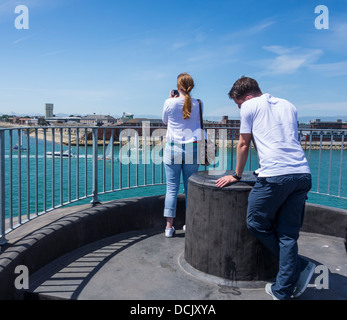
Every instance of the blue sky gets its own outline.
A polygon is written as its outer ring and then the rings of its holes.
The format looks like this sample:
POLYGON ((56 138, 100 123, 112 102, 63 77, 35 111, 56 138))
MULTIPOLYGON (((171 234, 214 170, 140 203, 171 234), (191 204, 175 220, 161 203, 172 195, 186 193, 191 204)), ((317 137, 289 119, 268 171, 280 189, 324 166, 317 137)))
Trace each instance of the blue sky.
POLYGON ((124 112, 131 112, 137 116, 146 115, 161 116, 163 104, 171 89, 175 88, 177 75, 183 71, 193 75, 196 85, 192 95, 205 101, 205 117, 228 115, 233 118, 239 117, 239 111, 227 94, 235 81, 242 75, 253 77, 258 80, 262 91, 287 99, 296 105, 300 117, 347 116, 347 0, 263 0, 226 1, 194 0, 176 1, 154 0, 0 0, 0 113, 44 114, 44 103, 54 103, 54 113, 120 115, 124 112), (14 12, 16 5, 26 5, 29 10, 29 30, 16 30, 14 23, 17 16, 14 12), (319 30, 315 28, 315 8, 319 5, 326 5, 329 10, 329 30, 319 30))

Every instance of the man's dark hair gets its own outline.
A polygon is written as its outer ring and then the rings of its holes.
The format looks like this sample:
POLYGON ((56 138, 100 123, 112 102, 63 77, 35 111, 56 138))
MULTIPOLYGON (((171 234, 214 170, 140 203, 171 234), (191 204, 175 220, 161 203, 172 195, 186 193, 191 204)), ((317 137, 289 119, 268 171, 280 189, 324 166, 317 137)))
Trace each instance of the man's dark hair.
POLYGON ((250 94, 254 96, 258 96, 262 94, 262 93, 256 80, 253 79, 248 77, 242 76, 241 78, 236 81, 229 93, 230 100, 231 99, 240 99, 250 94))

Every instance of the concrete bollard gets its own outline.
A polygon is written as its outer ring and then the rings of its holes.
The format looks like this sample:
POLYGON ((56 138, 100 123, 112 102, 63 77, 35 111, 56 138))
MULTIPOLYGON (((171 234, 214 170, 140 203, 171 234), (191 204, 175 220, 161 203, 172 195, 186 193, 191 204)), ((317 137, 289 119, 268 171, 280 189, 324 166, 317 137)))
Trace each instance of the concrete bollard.
MULTIPOLYGON (((196 269, 207 274, 233 281, 270 281, 274 279, 278 271, 278 262, 273 256, 247 228, 246 219, 248 200, 248 196, 257 178, 250 172, 243 173, 242 181, 221 189, 215 186, 216 181, 222 175, 209 175, 207 171, 195 173, 189 180, 186 222, 185 261, 196 269)), ((232 174, 232 171, 225 174, 232 174)))

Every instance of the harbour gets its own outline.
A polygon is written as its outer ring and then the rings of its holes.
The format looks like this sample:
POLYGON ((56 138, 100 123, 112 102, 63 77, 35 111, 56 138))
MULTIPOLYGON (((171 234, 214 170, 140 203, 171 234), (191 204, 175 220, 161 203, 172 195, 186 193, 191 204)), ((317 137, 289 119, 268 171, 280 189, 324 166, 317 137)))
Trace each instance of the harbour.
MULTIPOLYGON (((106 201, 143 195, 154 195, 165 194, 165 172, 162 157, 165 141, 165 131, 161 131, 161 136, 140 136, 139 128, 122 127, 124 139, 114 142, 98 139, 106 130, 102 127, 91 127, 78 129, 75 138, 71 133, 71 127, 57 128, 35 129, 30 135, 25 134, 30 128, 5 129, 3 138, 4 142, 4 176, 5 216, 21 220, 22 216, 28 218, 58 207, 91 202, 106 201), (74 139, 88 131, 92 132, 90 140, 81 140, 74 146, 74 139), (25 150, 14 150, 20 136, 25 150), (69 132, 65 137, 61 132, 69 132), (40 129, 43 133, 39 134, 40 129)), ((318 146, 306 140, 305 154, 310 164, 313 178, 313 186, 309 196, 309 202, 343 209, 347 208, 347 188, 344 178, 347 174, 347 159, 344 155, 345 141, 332 143, 325 142, 325 149, 321 140, 318 146)), ((237 140, 216 139, 218 150, 216 161, 211 167, 200 166, 200 170, 210 170, 212 175, 215 170, 234 170, 236 163, 236 149, 229 146, 237 144, 237 140)), ((256 150, 252 147, 246 167, 248 171, 255 171, 258 167, 256 150)), ((10 229, 17 223, 11 223, 10 229)))

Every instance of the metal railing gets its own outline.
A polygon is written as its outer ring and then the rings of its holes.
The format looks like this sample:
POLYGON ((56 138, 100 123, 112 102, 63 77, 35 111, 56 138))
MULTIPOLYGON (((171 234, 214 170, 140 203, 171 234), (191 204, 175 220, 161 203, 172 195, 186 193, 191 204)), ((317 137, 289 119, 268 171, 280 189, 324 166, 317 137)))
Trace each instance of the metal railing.
MULTIPOLYGON (((0 129, 0 245, 5 244, 7 234, 23 224, 54 209, 90 198, 92 205, 99 203, 99 196, 129 190, 127 197, 132 197, 132 190, 142 187, 165 186, 166 182, 163 160, 163 151, 165 144, 166 129, 155 126, 151 126, 149 122, 143 122, 142 126, 124 127, 115 126, 111 127, 33 127, 0 129)), ((347 189, 343 179, 347 175, 344 155, 346 130, 322 131, 301 129, 299 137, 311 166, 314 183, 311 193, 347 200, 347 189)), ((235 147, 238 141, 238 128, 220 127, 207 128, 208 136, 218 144, 218 152, 215 163, 207 167, 211 172, 233 170, 236 164, 236 152, 235 147)), ((258 161, 255 149, 251 147, 246 170, 253 171, 258 168, 258 161)))

